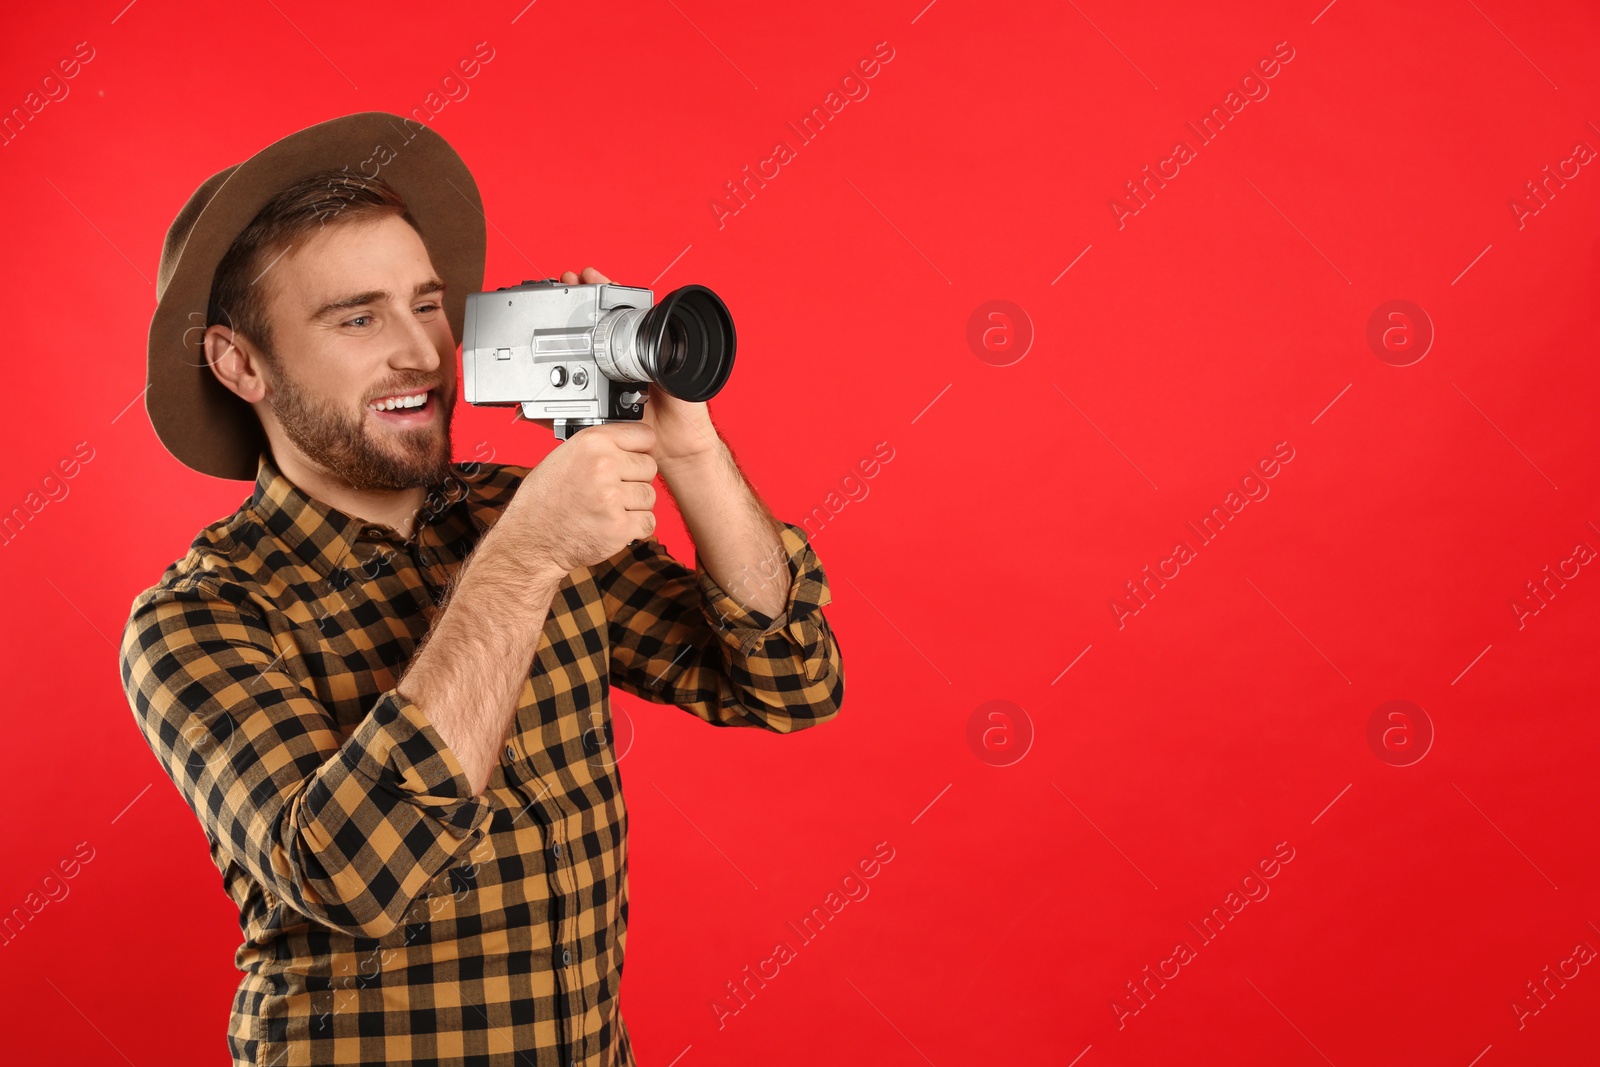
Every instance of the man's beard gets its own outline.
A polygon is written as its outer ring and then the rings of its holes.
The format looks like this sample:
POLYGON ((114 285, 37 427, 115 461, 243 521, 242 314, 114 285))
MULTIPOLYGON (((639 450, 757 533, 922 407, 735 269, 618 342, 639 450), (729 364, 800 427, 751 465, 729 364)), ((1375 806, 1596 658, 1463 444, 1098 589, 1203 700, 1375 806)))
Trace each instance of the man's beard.
POLYGON ((368 416, 350 416, 347 412, 300 389, 296 381, 280 371, 273 373, 266 399, 288 438, 314 463, 358 490, 400 490, 438 485, 449 477, 452 448, 450 430, 452 411, 445 405, 443 386, 436 386, 428 403, 441 405, 441 432, 431 423, 424 428, 402 429, 390 435, 396 448, 381 446, 367 430, 368 416))

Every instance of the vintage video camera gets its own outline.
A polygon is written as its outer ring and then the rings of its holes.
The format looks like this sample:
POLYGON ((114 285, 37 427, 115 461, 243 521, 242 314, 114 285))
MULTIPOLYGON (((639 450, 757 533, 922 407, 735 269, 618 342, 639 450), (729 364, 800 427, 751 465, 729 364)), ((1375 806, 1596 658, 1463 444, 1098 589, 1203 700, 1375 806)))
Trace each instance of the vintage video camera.
POLYGON ((582 427, 642 418, 650 381, 674 397, 698 403, 718 394, 732 371, 736 345, 732 318, 722 300, 705 286, 689 285, 674 290, 656 304, 651 289, 606 283, 569 284, 549 278, 467 295, 463 333, 464 397, 474 405, 521 407, 521 417, 549 424, 558 439, 565 440, 582 427))

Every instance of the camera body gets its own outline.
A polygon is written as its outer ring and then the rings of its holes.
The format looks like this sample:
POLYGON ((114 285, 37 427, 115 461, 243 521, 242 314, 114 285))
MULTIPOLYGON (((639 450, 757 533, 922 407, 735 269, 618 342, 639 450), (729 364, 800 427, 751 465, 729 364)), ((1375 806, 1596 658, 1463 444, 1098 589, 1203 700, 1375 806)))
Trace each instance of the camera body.
POLYGON ((650 289, 609 283, 569 284, 549 278, 467 295, 462 342, 464 398, 474 405, 519 407, 522 418, 546 422, 563 441, 584 426, 641 419, 651 381, 684 400, 702 401, 719 391, 731 371, 735 346, 732 319, 719 297, 701 285, 682 286, 657 305, 650 289))

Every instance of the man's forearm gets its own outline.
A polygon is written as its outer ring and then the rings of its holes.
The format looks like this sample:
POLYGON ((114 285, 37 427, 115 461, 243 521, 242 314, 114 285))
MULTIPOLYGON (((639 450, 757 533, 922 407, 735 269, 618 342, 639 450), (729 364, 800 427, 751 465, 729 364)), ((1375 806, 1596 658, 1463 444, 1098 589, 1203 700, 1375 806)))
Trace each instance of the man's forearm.
POLYGON ((549 607, 564 576, 526 557, 508 531, 496 525, 485 534, 460 572, 444 606, 396 688, 420 707, 462 765, 476 796, 484 790, 495 766, 539 642, 549 607))
POLYGON ((719 439, 715 449, 677 465, 662 464, 659 471, 685 522, 700 563, 721 588, 745 607, 774 618, 782 611, 789 593, 789 573, 784 561, 787 554, 779 534, 781 526, 742 475, 727 444, 719 439))

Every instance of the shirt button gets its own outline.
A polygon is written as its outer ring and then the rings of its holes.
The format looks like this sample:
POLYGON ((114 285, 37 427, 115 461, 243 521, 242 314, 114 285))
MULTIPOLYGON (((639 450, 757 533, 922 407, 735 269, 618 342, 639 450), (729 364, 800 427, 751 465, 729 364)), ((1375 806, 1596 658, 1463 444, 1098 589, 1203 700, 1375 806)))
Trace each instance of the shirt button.
POLYGON ((563 851, 560 843, 554 844, 552 850, 554 855, 558 860, 561 856, 563 851))
POLYGON ((514 746, 508 745, 505 750, 507 759, 513 761, 517 759, 514 746))
POLYGON ((571 954, 570 950, 563 950, 562 957, 562 961, 564 965, 570 965, 571 961, 571 954))
POLYGON ((419 549, 417 553, 417 558, 419 563, 424 566, 431 566, 432 562, 432 558, 426 549, 419 549))

